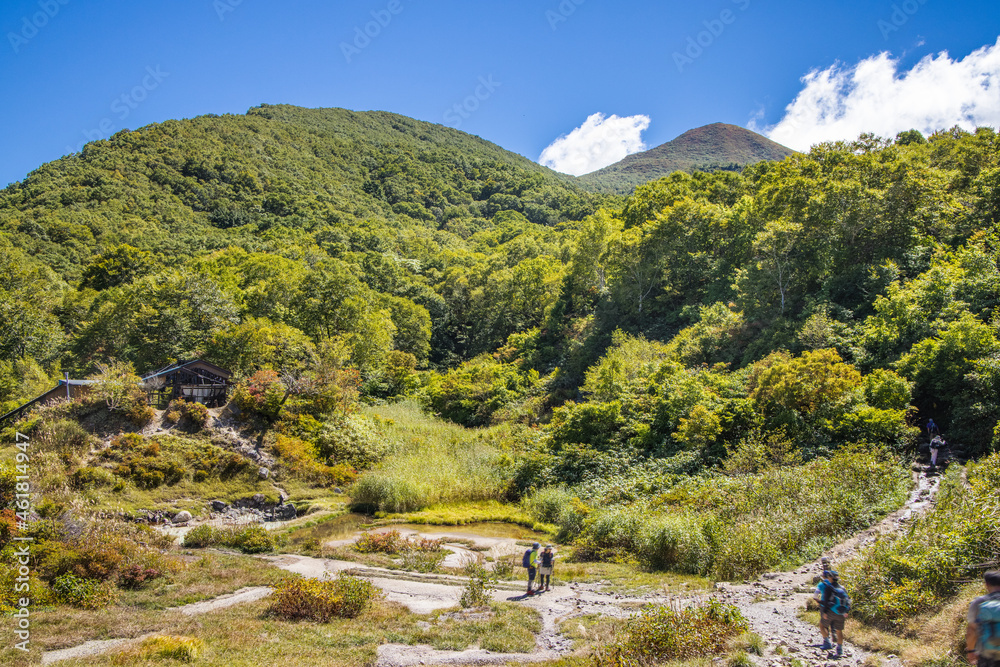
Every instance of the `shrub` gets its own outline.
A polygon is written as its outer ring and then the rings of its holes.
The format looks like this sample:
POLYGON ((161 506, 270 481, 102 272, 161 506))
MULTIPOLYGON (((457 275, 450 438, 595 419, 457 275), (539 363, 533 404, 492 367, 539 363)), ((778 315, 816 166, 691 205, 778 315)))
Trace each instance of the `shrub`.
POLYGON ((357 470, 369 469, 382 460, 390 451, 388 442, 374 428, 371 422, 361 415, 353 414, 346 417, 325 422, 317 436, 317 450, 320 457, 332 465, 338 463, 345 464, 357 470))
POLYGON ((344 618, 353 618, 357 616, 375 600, 382 596, 373 584, 362 579, 341 573, 335 580, 293 579, 278 586, 274 594, 274 600, 268 611, 273 615, 288 620, 306 619, 321 622, 326 622, 335 617, 344 618))
POLYGON ((623 665, 650 665, 669 660, 681 660, 717 654, 722 651, 728 638, 746 631, 747 622, 735 606, 713 601, 704 606, 675 610, 661 606, 650 606, 645 608, 638 617, 629 620, 611 645, 597 650, 594 663, 599 667, 619 667, 623 665))
POLYGON ((444 551, 424 551, 413 549, 408 549, 403 551, 399 554, 402 561, 401 565, 403 570, 427 573, 436 571, 445 557, 444 551))
POLYGON ((207 425, 210 415, 207 407, 197 402, 189 402, 182 399, 175 399, 168 405, 165 418, 180 427, 189 429, 195 431, 201 430, 207 425))
POLYGON ((170 659, 182 662, 195 662, 203 652, 206 644, 199 639, 191 637, 168 635, 160 635, 147 638, 138 644, 112 656, 111 662, 115 665, 128 665, 153 659, 170 659))
POLYGON ((111 486, 114 482, 114 478, 111 472, 103 468, 87 467, 82 467, 75 471, 70 477, 70 484, 76 489, 81 490, 91 489, 106 486, 111 486))
POLYGON ((640 559, 647 566, 659 569, 665 569, 694 574, 702 574, 706 572, 712 560, 711 546, 705 534, 703 521, 692 515, 668 515, 649 522, 641 531, 638 548, 640 559))
POLYGON ((131 364, 120 362, 112 362, 108 364, 97 363, 99 372, 91 378, 97 381, 92 385, 93 399, 104 402, 109 412, 115 414, 120 414, 138 426, 146 425, 156 413, 148 403, 147 396, 141 385, 141 380, 135 373, 131 364))
POLYGON ((66 574, 54 579, 50 585, 56 599, 61 603, 86 609, 99 609, 107 606, 114 602, 115 597, 113 588, 108 584, 92 579, 83 578, 70 574, 66 574))
POLYGON ((464 608, 488 605, 492 600, 491 591, 495 589, 496 573, 491 573, 478 558, 467 562, 463 568, 467 581, 460 599, 460 605, 464 608))
POLYGON ((362 553, 374 553, 397 554, 406 551, 435 552, 441 551, 442 540, 424 539, 408 539, 403 537, 398 530, 393 529, 385 532, 366 532, 356 542, 354 546, 356 550, 362 553))
POLYGON ((358 473, 348 465, 342 464, 327 466, 318 460, 315 446, 297 438, 279 435, 274 444, 274 450, 283 466, 297 476, 313 484, 324 487, 341 486, 354 482, 358 473))
POLYGON ((118 586, 124 589, 133 590, 140 589, 153 580, 164 576, 164 572, 159 569, 152 567, 144 567, 140 564, 133 564, 120 571, 118 575, 118 586))
POLYGON ((64 461, 69 461, 87 454, 91 446, 91 437, 76 421, 69 419, 59 419, 52 421, 43 420, 39 423, 33 434, 33 443, 40 451, 50 451, 58 453, 64 461))
POLYGON ((217 528, 204 524, 189 531, 185 536, 183 546, 193 548, 201 548, 213 546, 223 546, 237 549, 248 554, 262 553, 273 551, 276 545, 273 535, 264 528, 259 526, 253 526, 242 528, 217 528))
POLYGON ((217 545, 217 530, 208 524, 204 524, 191 529, 184 535, 183 546, 193 548, 202 548, 217 545))
POLYGON ((277 419, 287 390, 280 380, 277 372, 272 370, 260 370, 249 378, 239 381, 233 389, 233 400, 240 409, 252 415, 257 415, 269 420, 277 419))

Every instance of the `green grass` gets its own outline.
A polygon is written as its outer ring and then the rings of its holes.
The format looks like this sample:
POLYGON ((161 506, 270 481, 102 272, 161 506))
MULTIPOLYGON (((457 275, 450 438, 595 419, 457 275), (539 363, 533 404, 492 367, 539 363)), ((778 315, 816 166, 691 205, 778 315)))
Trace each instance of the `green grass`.
POLYGON ((500 471, 501 451, 497 443, 507 427, 498 427, 494 429, 472 430, 425 415, 415 403, 405 402, 372 410, 383 436, 396 443, 394 451, 375 468, 363 474, 351 489, 351 496, 357 506, 374 511, 406 513, 445 503, 498 500, 504 495, 507 483, 500 471))
POLYGON ((396 522, 445 526, 461 526, 471 524, 492 522, 507 523, 522 526, 543 533, 553 532, 554 526, 539 523, 518 505, 505 504, 495 500, 481 500, 436 504, 414 512, 392 513, 381 513, 377 516, 381 519, 396 522))
POLYGON ((588 562, 582 563, 557 561, 552 577, 556 582, 565 583, 575 582, 584 583, 606 582, 607 590, 629 594, 640 594, 654 591, 682 595, 689 593, 700 593, 712 588, 712 582, 708 579, 700 576, 647 570, 633 564, 621 564, 597 562, 588 562))

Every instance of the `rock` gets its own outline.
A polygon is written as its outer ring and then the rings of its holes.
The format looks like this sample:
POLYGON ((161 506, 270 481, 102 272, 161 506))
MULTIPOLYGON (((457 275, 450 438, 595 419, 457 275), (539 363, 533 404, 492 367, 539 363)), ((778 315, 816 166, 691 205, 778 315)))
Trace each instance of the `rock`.
POLYGON ((184 510, 175 514, 172 520, 175 523, 185 523, 192 520, 193 517, 189 511, 184 510))
POLYGON ((267 468, 261 467, 258 472, 259 478, 262 480, 266 480, 269 478, 270 472, 267 468))
POLYGON ((252 496, 251 501, 251 505, 255 507, 259 507, 263 505, 265 501, 265 496, 261 493, 257 493, 252 496))

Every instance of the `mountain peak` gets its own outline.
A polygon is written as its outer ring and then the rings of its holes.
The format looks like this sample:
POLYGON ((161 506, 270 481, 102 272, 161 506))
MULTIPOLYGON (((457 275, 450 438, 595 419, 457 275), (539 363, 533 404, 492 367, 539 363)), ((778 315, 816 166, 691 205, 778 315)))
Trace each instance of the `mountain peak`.
POLYGON ((677 171, 710 171, 722 169, 737 169, 764 160, 781 160, 796 152, 761 135, 740 126, 718 122, 714 122, 685 132, 673 140, 648 150, 627 156, 618 162, 578 178, 580 184, 594 190, 628 193, 636 186, 677 171))

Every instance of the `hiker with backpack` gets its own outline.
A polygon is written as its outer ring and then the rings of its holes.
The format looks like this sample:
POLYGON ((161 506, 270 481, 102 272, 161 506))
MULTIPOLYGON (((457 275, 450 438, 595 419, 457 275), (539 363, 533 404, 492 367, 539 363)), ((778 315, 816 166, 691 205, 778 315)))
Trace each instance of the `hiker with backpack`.
MULTIPOLYGON (((815 591, 814 596, 817 603, 821 603, 826 594, 827 589, 830 588, 828 564, 829 566, 829 562, 824 556, 823 561, 824 571, 815 591)), ((821 613, 820 618, 820 632, 823 640, 820 648, 823 650, 829 650, 833 648, 830 639, 830 624, 825 614, 821 613)))
POLYGON ((969 663, 978 667, 1000 667, 1000 570, 985 572, 984 579, 988 594, 976 598, 970 604, 967 617, 968 625, 966 635, 966 657, 969 663))
MULTIPOLYGON (((836 571, 828 570, 823 573, 829 585, 824 589, 823 596, 820 602, 821 612, 821 619, 825 617, 831 632, 831 639, 835 634, 836 642, 836 653, 830 656, 838 658, 843 657, 843 633, 846 617, 851 608, 850 599, 846 591, 839 583, 839 576, 836 571)), ((825 642, 823 649, 832 648, 832 644, 825 642)))
POLYGON ((939 451, 946 443, 942 437, 939 435, 933 438, 930 443, 930 456, 931 464, 934 468, 937 466, 937 459, 939 451))
POLYGON ((554 560, 555 556, 552 545, 546 545, 539 557, 539 567, 538 571, 539 575, 539 591, 550 591, 550 580, 553 570, 554 560))
POLYGON ((533 586, 536 577, 537 571, 540 543, 534 542, 531 549, 526 550, 522 559, 522 566, 526 568, 528 576, 527 591, 527 595, 532 595, 534 591, 533 586))

